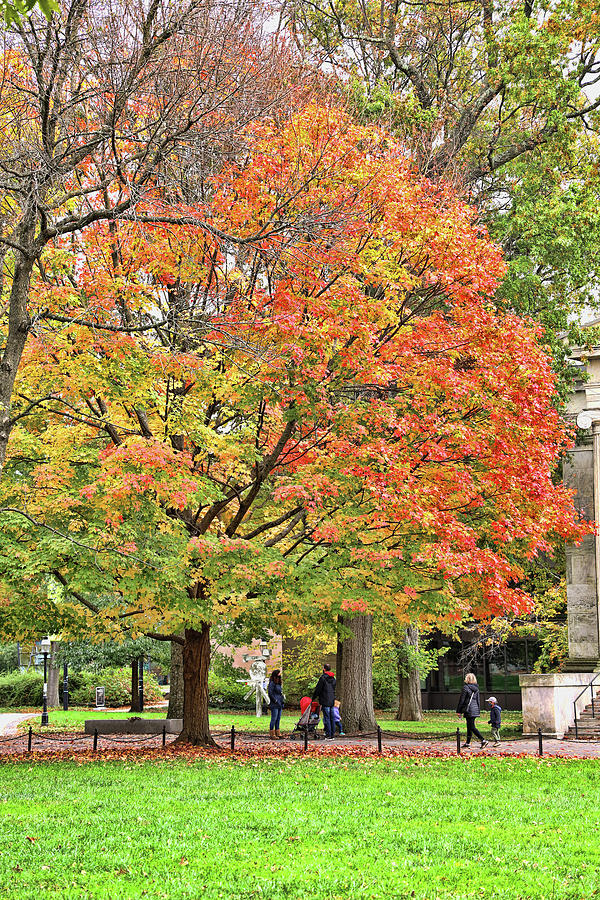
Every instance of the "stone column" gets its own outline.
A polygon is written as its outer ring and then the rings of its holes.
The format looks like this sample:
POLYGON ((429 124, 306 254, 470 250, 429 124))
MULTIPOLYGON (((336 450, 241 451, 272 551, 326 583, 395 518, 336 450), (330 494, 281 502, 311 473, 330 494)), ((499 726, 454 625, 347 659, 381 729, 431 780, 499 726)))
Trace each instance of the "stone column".
MULTIPOLYGON (((520 676, 523 706, 524 732, 535 734, 539 727, 546 734, 562 737, 574 720, 574 701, 579 713, 590 700, 592 692, 585 689, 600 668, 600 535, 587 535, 578 545, 566 545, 566 566, 569 657, 561 673, 520 676)), ((564 483, 575 491, 574 503, 584 520, 600 522, 600 347, 573 352, 572 364, 581 368, 582 376, 572 392, 568 406, 569 415, 578 422, 579 441, 564 462, 564 483)), ((598 693, 599 681, 594 683, 594 692, 598 693)))
MULTIPOLYGON (((597 574, 600 570, 600 537, 588 535, 577 545, 568 545, 566 549, 568 626, 569 658, 564 670, 581 672, 592 671, 600 664, 599 619, 599 595, 597 574)), ((575 504, 585 519, 595 520, 596 508, 600 503, 600 428, 595 424, 592 438, 574 449, 564 467, 565 483, 576 491, 575 504)))

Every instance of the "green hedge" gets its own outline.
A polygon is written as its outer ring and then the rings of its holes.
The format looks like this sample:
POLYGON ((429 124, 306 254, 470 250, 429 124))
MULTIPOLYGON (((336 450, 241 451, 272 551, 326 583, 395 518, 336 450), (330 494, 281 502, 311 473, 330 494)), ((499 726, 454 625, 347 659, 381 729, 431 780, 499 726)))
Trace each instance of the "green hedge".
MULTIPOLYGON (((95 706, 95 686, 105 686, 105 705, 111 707, 128 706, 131 702, 131 671, 128 667, 121 669, 105 669, 98 673, 88 672, 69 674, 69 694, 70 704, 76 706, 95 706)), ((12 673, 0 677, 0 707, 12 708, 37 707, 42 706, 43 682, 43 675, 34 671, 25 673, 12 673)), ((144 673, 144 699, 146 703, 158 702, 164 698, 155 677, 144 673)), ((59 682, 59 697, 62 702, 62 677, 59 682)))
POLYGON ((209 706, 226 709, 248 709, 253 708, 254 702, 252 697, 248 700, 244 700, 244 695, 248 692, 249 688, 246 684, 238 683, 235 679, 209 672, 209 706))
POLYGON ((376 709, 386 710, 397 706, 399 686, 397 673, 393 666, 374 665, 373 672, 373 702, 376 709))
POLYGON ((43 675, 34 672, 20 673, 16 672, 0 676, 0 707, 16 708, 25 707, 38 707, 42 705, 43 687, 43 675))
MULTIPOLYGON (((83 672, 74 677, 73 681, 78 683, 70 683, 70 702, 76 706, 95 706, 95 688, 102 685, 105 689, 105 706, 110 707, 117 707, 131 705, 131 668, 121 668, 119 669, 103 669, 99 673, 91 672, 83 672)), ((144 703, 151 703, 159 702, 163 696, 155 676, 144 673, 144 703)))

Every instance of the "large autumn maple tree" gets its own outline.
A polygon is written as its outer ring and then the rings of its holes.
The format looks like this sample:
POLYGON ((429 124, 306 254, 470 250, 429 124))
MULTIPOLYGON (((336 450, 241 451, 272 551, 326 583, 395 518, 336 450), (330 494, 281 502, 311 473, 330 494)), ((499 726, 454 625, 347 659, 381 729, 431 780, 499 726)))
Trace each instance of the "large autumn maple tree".
MULTIPOLYGON (((342 613, 359 646, 370 611, 409 623, 525 607, 528 599, 514 587, 524 560, 547 548, 549 534, 579 535, 569 495, 550 475, 568 437, 552 403, 554 379, 534 326, 495 311, 489 299, 503 270, 502 258, 467 206, 409 170, 403 147, 382 130, 359 127, 338 109, 314 106, 248 129, 247 151, 207 178, 187 224, 98 223, 76 241, 57 242, 34 289, 39 308, 68 310, 73 323, 63 329, 38 328, 28 347, 16 392, 16 427, 0 494, 0 629, 15 637, 43 629, 102 638, 141 633, 182 643, 184 663, 184 742, 210 743, 207 679, 211 624, 252 619, 278 629, 293 620, 332 622, 342 613), (93 314, 96 329, 75 324, 93 314), (211 224, 211 230, 194 226, 194 215, 211 224), (136 323, 138 330, 120 331, 123 322, 136 323), (222 238, 235 230, 235 244, 222 238)), ((364 727, 369 710, 345 709, 351 728, 364 727)))

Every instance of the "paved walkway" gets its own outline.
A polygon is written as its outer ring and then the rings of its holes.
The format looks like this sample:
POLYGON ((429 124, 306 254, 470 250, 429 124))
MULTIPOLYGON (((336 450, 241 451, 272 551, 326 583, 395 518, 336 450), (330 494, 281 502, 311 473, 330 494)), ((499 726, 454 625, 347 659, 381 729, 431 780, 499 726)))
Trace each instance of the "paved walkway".
POLYGON ((0 714, 0 736, 6 736, 18 733, 17 732, 17 726, 19 722, 26 720, 32 717, 31 713, 27 714, 13 713, 7 713, 3 714, 0 714))
MULTIPOLYGON (((428 755, 438 752, 456 754, 456 742, 454 737, 436 739, 396 738, 386 735, 382 742, 382 749, 404 750, 417 754, 421 752, 428 755)), ((491 741, 482 751, 478 743, 474 743, 471 749, 462 749, 460 754, 466 758, 470 756, 492 756, 496 755, 507 756, 539 756, 539 743, 537 738, 534 739, 518 739, 502 741, 498 747, 493 747, 491 741)), ((549 757, 574 758, 600 758, 600 742, 568 741, 549 739, 543 739, 542 754, 549 757)), ((330 741, 309 742, 310 747, 314 746, 326 748, 333 747, 339 752, 345 747, 354 749, 365 748, 372 749, 377 746, 376 738, 346 738, 330 741)), ((288 744, 293 742, 282 740, 281 744, 288 744)))
MULTIPOLYGON (((391 736, 388 732, 382 739, 383 756, 448 757, 456 755, 456 743, 453 737, 421 739, 391 736)), ((304 753, 303 739, 271 741, 266 733, 235 732, 235 749, 249 755, 280 757, 304 753)), ((377 739, 371 735, 360 737, 348 737, 331 740, 310 740, 308 746, 308 755, 328 758, 348 755, 356 758, 377 755, 377 739)), ((162 735, 123 735, 98 735, 98 752, 115 751, 142 754, 147 751, 172 753, 175 735, 166 735, 166 748, 162 748, 162 735)), ((92 752, 93 736, 81 732, 33 735, 32 749, 35 754, 80 754, 87 756, 92 752)), ((462 758, 479 757, 538 757, 539 749, 538 739, 517 739, 504 741, 497 749, 490 744, 482 751, 476 743, 471 750, 462 750, 462 758)), ((600 742, 561 741, 548 739, 543 741, 543 757, 549 759, 600 759, 600 742)), ((0 757, 27 754, 28 734, 15 735, 17 721, 31 717, 23 714, 0 715, 0 729, 12 727, 12 737, 4 730, 4 737, 0 739, 0 757)), ((222 751, 229 752, 229 732, 217 732, 213 735, 222 751)), ((186 753, 190 751, 183 747, 176 749, 186 753)))

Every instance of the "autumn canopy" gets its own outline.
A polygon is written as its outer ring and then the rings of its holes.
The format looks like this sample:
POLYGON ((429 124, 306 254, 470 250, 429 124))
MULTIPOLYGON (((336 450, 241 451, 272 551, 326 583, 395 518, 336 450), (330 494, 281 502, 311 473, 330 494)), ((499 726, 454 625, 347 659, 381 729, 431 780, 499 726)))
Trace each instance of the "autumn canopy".
POLYGON ((54 239, 33 279, 29 302, 32 316, 48 310, 65 319, 34 330, 25 349, 12 412, 16 419, 0 493, 0 630, 20 637, 44 630, 100 639, 145 633, 183 642, 186 690, 184 740, 209 741, 206 681, 211 623, 248 620, 283 629, 291 622, 333 620, 341 613, 427 622, 523 610, 529 600, 516 588, 524 561, 549 548, 549 537, 579 534, 569 496, 551 475, 569 440, 553 404, 554 379, 535 326, 491 306, 504 261, 471 210, 446 188, 411 173, 401 144, 383 131, 358 125, 335 105, 311 103, 295 114, 276 115, 246 128, 246 149, 204 179, 202 195, 166 203, 159 183, 133 216, 92 223, 78 235, 54 239))

